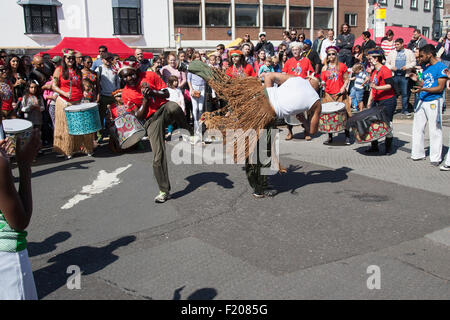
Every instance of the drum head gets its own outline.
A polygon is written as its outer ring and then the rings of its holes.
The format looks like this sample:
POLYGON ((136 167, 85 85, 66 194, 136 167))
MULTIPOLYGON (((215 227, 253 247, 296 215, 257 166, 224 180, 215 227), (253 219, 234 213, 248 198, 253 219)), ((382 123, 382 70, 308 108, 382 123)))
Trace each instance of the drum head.
POLYGON ((64 111, 71 112, 78 112, 87 110, 92 109, 98 107, 98 104, 96 103, 82 103, 84 104, 73 105, 65 108, 64 111))
POLYGON ((339 102, 329 102, 327 103, 323 103, 322 106, 322 113, 331 113, 339 111, 345 108, 345 103, 339 102))
POLYGON ((2 121, 5 133, 11 134, 15 134, 31 130, 33 126, 31 121, 20 119, 6 119, 2 121))
POLYGON ((127 149, 133 146, 141 140, 145 135, 145 130, 141 130, 134 133, 134 134, 130 136, 120 145, 121 149, 127 149))
POLYGON ((291 115, 289 116, 285 116, 284 119, 287 124, 295 126, 300 125, 301 123, 296 117, 296 115, 291 115))

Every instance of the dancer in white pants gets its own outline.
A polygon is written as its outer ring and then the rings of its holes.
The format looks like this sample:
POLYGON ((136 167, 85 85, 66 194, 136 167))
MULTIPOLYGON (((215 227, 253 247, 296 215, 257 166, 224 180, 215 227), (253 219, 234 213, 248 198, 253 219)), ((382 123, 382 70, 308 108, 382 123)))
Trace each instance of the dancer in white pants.
POLYGON ((418 75, 412 75, 411 79, 418 82, 411 92, 415 93, 419 93, 419 101, 415 109, 413 128, 412 147, 411 159, 415 160, 420 160, 425 158, 424 136, 425 128, 428 121, 430 140, 430 160, 432 165, 438 166, 442 159, 442 117, 443 95, 447 79, 447 67, 436 59, 436 48, 432 45, 425 45, 419 52, 419 63, 422 65, 429 65, 423 69, 423 79, 418 79, 418 75))
POLYGON ((449 141, 449 149, 447 154, 445 163, 440 167, 440 170, 443 171, 450 171, 450 138, 449 141))

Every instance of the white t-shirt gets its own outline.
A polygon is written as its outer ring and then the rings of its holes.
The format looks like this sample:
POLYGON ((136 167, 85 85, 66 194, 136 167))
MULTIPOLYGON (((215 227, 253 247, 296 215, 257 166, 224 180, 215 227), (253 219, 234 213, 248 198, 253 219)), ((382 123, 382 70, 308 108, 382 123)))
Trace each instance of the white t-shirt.
POLYGON ((291 77, 280 86, 267 88, 266 87, 270 102, 274 108, 278 118, 282 118, 286 116, 295 115, 309 110, 320 97, 308 81, 300 77, 291 77))
POLYGON ((327 56, 326 51, 326 49, 330 46, 335 46, 336 44, 336 40, 332 40, 332 41, 327 38, 325 38, 322 43, 320 55, 319 55, 322 62, 327 56))
POLYGON ((177 103, 182 109, 184 113, 186 113, 185 109, 185 105, 184 98, 182 91, 178 88, 177 89, 173 89, 168 87, 167 89, 168 89, 170 95, 168 99, 170 101, 177 103))

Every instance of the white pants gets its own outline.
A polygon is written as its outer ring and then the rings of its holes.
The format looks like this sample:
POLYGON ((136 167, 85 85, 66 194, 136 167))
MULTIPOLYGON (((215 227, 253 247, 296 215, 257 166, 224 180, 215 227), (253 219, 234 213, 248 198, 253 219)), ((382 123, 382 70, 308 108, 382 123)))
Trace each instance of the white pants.
POLYGON ((36 288, 27 250, 22 250, 24 251, 9 253, 11 252, 0 252, 0 300, 37 300, 37 295, 36 288))
POLYGON ((201 134, 201 127, 199 124, 200 119, 203 112, 205 97, 205 88, 204 86, 200 86, 192 85, 193 89, 201 92, 201 94, 200 98, 195 98, 191 96, 192 106, 192 111, 194 122, 194 131, 196 136, 200 136, 201 134))
POLYGON ((445 164, 446 166, 450 166, 450 138, 449 141, 449 149, 447 153, 445 164))
POLYGON ((413 126, 412 147, 411 158, 416 159, 425 158, 425 148, 424 144, 425 134, 425 127, 428 121, 430 144, 430 162, 440 162, 442 159, 442 145, 443 141, 442 132, 442 124, 437 122, 438 115, 442 116, 442 111, 443 99, 441 98, 430 102, 420 101, 418 108, 415 112, 413 126))

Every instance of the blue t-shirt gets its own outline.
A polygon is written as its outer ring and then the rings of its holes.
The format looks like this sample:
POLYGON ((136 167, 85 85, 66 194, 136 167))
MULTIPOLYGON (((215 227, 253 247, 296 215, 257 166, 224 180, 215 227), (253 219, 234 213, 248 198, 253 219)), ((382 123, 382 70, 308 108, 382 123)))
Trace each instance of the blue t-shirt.
MULTIPOLYGON (((447 78, 446 72, 447 68, 442 62, 438 62, 433 65, 431 65, 424 69, 423 73, 423 77, 424 83, 423 88, 429 88, 438 87, 438 78, 447 78)), ((420 91, 419 96, 420 100, 425 101, 432 101, 441 98, 443 95, 443 91, 439 93, 432 93, 420 91)))

